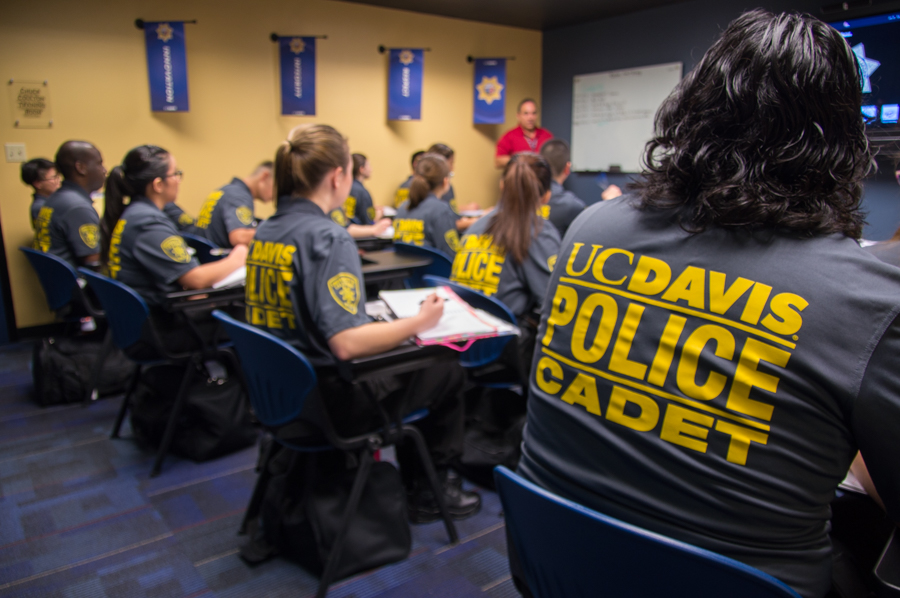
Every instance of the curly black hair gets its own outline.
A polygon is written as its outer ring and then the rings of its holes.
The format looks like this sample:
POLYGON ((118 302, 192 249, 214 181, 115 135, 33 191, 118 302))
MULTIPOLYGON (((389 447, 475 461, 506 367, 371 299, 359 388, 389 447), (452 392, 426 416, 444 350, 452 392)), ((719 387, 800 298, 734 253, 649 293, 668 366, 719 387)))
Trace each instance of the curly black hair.
POLYGON ((656 113, 655 137, 646 145, 644 178, 631 187, 639 193, 642 209, 674 210, 676 221, 688 232, 699 232, 710 226, 784 230, 803 236, 839 233, 858 239, 864 222, 860 206, 863 179, 874 166, 861 113, 860 69, 855 56, 837 30, 806 14, 775 14, 755 9, 734 20, 691 72, 679 84, 656 113))

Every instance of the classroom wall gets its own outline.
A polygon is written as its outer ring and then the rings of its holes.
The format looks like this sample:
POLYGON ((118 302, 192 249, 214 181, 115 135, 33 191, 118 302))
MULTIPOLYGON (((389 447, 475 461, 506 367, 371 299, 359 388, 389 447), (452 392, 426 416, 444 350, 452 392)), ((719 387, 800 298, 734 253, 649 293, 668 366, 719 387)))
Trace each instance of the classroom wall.
MULTIPOLYGON (((273 158, 276 146, 293 126, 305 122, 331 123, 349 138, 351 150, 369 155, 375 173, 367 185, 377 204, 388 204, 397 185, 409 175, 409 154, 440 140, 457 150, 454 185, 459 201, 493 205, 499 177, 493 166, 494 144, 504 130, 515 123, 516 98, 541 95, 541 32, 326 0, 275 0, 199 2, 160 0, 154 2, 86 0, 48 0, 37 5, 21 2, 5 4, 0 29, 0 75, 3 79, 48 80, 54 121, 52 129, 14 129, 8 97, 0 98, 0 143, 25 142, 28 157, 52 157, 62 141, 74 138, 92 141, 101 151, 108 169, 119 163, 129 148, 148 142, 171 150, 185 174, 179 203, 195 215, 206 194, 237 176, 244 176, 260 161, 273 158), (136 20, 199 20, 186 28, 191 113, 151 113, 142 33, 132 24, 136 20), (276 45, 268 39, 272 31, 284 35, 328 35, 317 45, 317 117, 281 117, 276 45), (378 45, 432 48, 425 55, 422 121, 389 123, 386 119, 387 54, 378 54, 378 45), (472 67, 465 56, 516 56, 508 65, 507 126, 476 126, 472 124, 472 67)), ((28 214, 29 192, 19 179, 19 164, 1 163, 0 214, 18 328, 39 325, 52 320, 33 272, 16 248, 32 241, 28 214)), ((269 215, 272 207, 257 205, 258 213, 269 215)))
MULTIPOLYGON (((828 2, 805 0, 789 0, 748 3, 744 0, 695 0, 678 4, 544 32, 544 63, 542 124, 557 136, 567 140, 571 139, 573 75, 681 61, 685 74, 691 70, 729 22, 746 10, 761 7, 774 12, 799 11, 821 16, 821 6, 828 2)), ((867 180, 863 208, 868 214, 864 237, 875 240, 888 239, 900 222, 900 189, 893 180, 892 173, 882 173, 867 180)), ((600 200, 601 189, 595 174, 574 174, 565 185, 590 204, 600 200)), ((608 175, 608 182, 624 187, 633 178, 627 175, 608 175)), ((891 10, 896 3, 892 3, 883 10, 891 10)))

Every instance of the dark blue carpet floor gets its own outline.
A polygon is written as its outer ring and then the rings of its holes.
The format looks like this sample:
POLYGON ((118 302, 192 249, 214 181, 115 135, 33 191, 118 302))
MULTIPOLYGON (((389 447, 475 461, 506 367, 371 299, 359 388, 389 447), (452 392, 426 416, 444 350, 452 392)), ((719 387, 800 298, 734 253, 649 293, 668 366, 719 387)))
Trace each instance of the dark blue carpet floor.
MULTIPOLYGON (((110 440, 108 435, 122 397, 105 398, 86 408, 76 405, 40 409, 31 400, 30 345, 20 344, 0 350, 0 596, 71 597, 188 597, 203 596, 244 597, 313 596, 318 580, 297 565, 277 558, 251 569, 236 554, 245 539, 236 532, 255 481, 256 447, 202 465, 168 456, 161 477, 149 479, 152 455, 131 442, 127 423, 119 440, 110 440)), ((497 495, 483 490, 484 507, 479 515, 457 523, 462 542, 450 547, 442 523, 413 526, 413 552, 407 560, 334 583, 328 595, 335 598, 470 597, 506 598, 518 596, 509 578, 503 520, 497 495)))

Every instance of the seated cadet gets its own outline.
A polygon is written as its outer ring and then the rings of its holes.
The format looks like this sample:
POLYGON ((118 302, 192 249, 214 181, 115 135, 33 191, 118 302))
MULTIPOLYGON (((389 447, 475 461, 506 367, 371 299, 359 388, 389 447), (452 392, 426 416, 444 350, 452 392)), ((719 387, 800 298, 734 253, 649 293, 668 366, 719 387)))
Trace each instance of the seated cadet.
MULTIPOLYGON (((460 210, 464 211, 479 210, 480 206, 473 202, 460 207, 455 197, 454 187, 451 184, 446 192, 442 194, 439 198, 448 204, 457 216, 457 230, 460 232, 465 231, 478 218, 468 217, 459 217, 460 210)), ((442 156, 447 160, 450 171, 449 175, 451 179, 454 175, 455 151, 444 143, 434 143, 427 151, 427 153, 434 153, 442 156)))
POLYGON ((363 186, 363 181, 371 177, 371 165, 366 156, 355 152, 352 156, 353 162, 353 183, 350 193, 344 205, 345 215, 355 224, 366 225, 373 224, 376 219, 381 219, 381 207, 375 208, 369 191, 363 186))
POLYGON ((248 244, 253 239, 256 223, 254 216, 254 198, 267 203, 273 200, 272 162, 267 161, 260 164, 249 176, 242 179, 233 178, 231 182, 208 196, 195 223, 196 229, 210 241, 219 247, 227 248, 242 244, 248 244))
POLYGON ((177 322, 159 309, 167 293, 185 290, 208 288, 245 264, 247 252, 245 244, 237 246, 221 260, 201 265, 191 255, 172 221, 164 213, 165 206, 176 201, 182 175, 173 156, 163 149, 152 145, 135 147, 127 153, 121 165, 112 169, 106 184, 106 207, 102 223, 103 237, 103 255, 110 277, 130 286, 144 298, 153 311, 157 325, 162 328, 164 342, 171 350, 180 351, 193 346, 193 340, 177 322), (122 202, 125 197, 131 198, 128 207, 122 202))
POLYGON ((353 222, 348 218, 343 206, 339 206, 329 213, 329 217, 338 225, 346 229, 352 238, 357 239, 382 235, 391 225, 391 220, 388 218, 382 218, 371 224, 357 224, 353 222))
MULTIPOLYGON (((434 295, 425 301, 416 317, 388 322, 375 322, 365 313, 365 294, 357 248, 350 235, 327 216, 345 201, 352 183, 350 152, 345 139, 329 125, 314 124, 297 126, 277 150, 275 164, 276 185, 279 195, 275 214, 260 226, 250 249, 246 288, 247 321, 297 345, 316 366, 377 354, 398 346, 414 335, 435 326, 442 314, 443 302, 434 295), (292 305, 292 297, 298 298, 299 305, 292 305)), ((463 405, 459 394, 465 378, 457 365, 431 367, 412 374, 386 375, 368 384, 375 397, 390 410, 406 413, 427 405, 430 415, 416 425, 423 433, 445 489, 445 499, 451 514, 458 519, 473 514, 480 508, 480 496, 462 490, 460 478, 449 471, 448 465, 462 450, 463 405)), ((318 389, 341 434, 357 434, 369 429, 378 418, 361 388, 333 376, 320 376, 318 389)), ((397 453, 410 497, 410 519, 415 522, 435 520, 440 516, 433 496, 417 467, 417 459, 403 445, 397 453)))
MULTIPOLYGON (((543 144, 539 154, 544 157, 551 167, 553 178, 551 185, 551 196, 549 202, 541 208, 541 215, 556 227, 562 239, 565 235, 570 224, 585 208, 584 202, 573 193, 564 188, 563 184, 571 172, 570 150, 568 144, 560 139, 553 139, 543 144)), ((603 191, 601 196, 603 200, 612 199, 622 194, 621 190, 615 185, 611 185, 603 191)))
MULTIPOLYGON (((546 224, 539 214, 540 209, 550 198, 551 168, 544 159, 534 153, 520 153, 514 155, 505 168, 502 181, 501 196, 496 209, 476 222, 461 239, 458 252, 453 264, 451 280, 475 289, 504 303, 526 327, 534 310, 540 310, 560 246, 560 239, 556 228, 546 224)), ((531 322, 532 330, 536 325, 536 320, 531 322)))
POLYGON ((53 162, 43 158, 36 158, 23 163, 21 167, 21 180, 26 184, 32 187, 34 191, 30 212, 32 228, 36 230, 36 221, 40 210, 46 201, 60 186, 60 177, 53 162))
POLYGON ((458 218, 447 203, 438 199, 450 185, 449 179, 450 167, 446 160, 438 154, 426 153, 418 161, 409 192, 409 197, 398 209, 394 219, 394 241, 436 248, 452 260, 458 250, 459 238, 455 223, 458 218))
POLYGON ((94 266, 99 264, 100 247, 98 230, 99 216, 92 204, 91 193, 102 188, 106 174, 101 154, 92 144, 82 141, 67 141, 60 146, 55 158, 57 168, 64 178, 62 185, 45 203, 38 213, 36 221, 34 248, 51 253, 67 261, 75 268, 85 265, 94 266))
POLYGON ((203 232, 197 229, 195 219, 174 202, 165 205, 163 212, 172 220, 179 232, 198 235, 204 237, 203 232))
POLYGON ((426 153, 422 150, 418 150, 412 154, 411 161, 412 174, 400 185, 395 194, 394 201, 394 207, 398 208, 402 203, 408 199, 409 192, 409 188, 415 172, 415 168, 419 158, 426 153))
POLYGON ((636 193, 587 208, 571 226, 547 291, 535 353, 520 474, 548 490, 610 516, 735 559, 775 576, 806 598, 820 598, 830 591, 832 560, 828 508, 858 449, 893 522, 900 521, 900 316, 900 270, 873 258, 857 242, 862 230, 862 181, 873 165, 861 112, 861 73, 856 56, 839 32, 811 16, 754 10, 735 19, 659 108, 636 193))

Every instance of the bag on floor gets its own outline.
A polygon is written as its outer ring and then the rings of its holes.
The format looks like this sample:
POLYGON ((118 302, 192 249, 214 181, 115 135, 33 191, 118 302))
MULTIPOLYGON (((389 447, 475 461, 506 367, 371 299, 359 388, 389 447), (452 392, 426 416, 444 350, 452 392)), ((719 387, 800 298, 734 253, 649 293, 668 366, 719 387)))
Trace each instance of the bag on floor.
MULTIPOLYGON (((53 337, 45 338, 35 344, 32 360, 32 370, 34 385, 34 399, 38 405, 43 406, 82 401, 89 390, 95 366, 101 356, 102 338, 83 337, 53 337)), ((124 392, 137 367, 117 347, 112 347, 105 359, 101 372, 98 391, 100 396, 124 392)))
MULTIPOLYGON (((255 443, 257 434, 249 412, 247 396, 237 376, 229 370, 227 378, 212 381, 203 368, 199 368, 188 391, 187 399, 174 434, 171 451, 177 455, 197 461, 204 461, 240 450, 255 443)), ((161 441, 184 373, 184 366, 160 365, 147 368, 143 371, 132 398, 131 411, 131 424, 134 435, 148 446, 157 447, 161 441)))
MULTIPOLYGON (((280 555, 299 563, 312 573, 321 576, 334 544, 358 469, 354 466, 346 467, 347 455, 334 451, 296 456, 287 472, 273 475, 267 486, 261 511, 262 535, 261 541, 280 555)), ((334 580, 342 579, 356 573, 406 559, 411 549, 411 536, 406 507, 406 495, 399 472, 390 462, 373 462, 356 512, 348 527, 334 580)), ((242 557, 251 562, 247 556, 253 552, 242 550, 242 557)))

